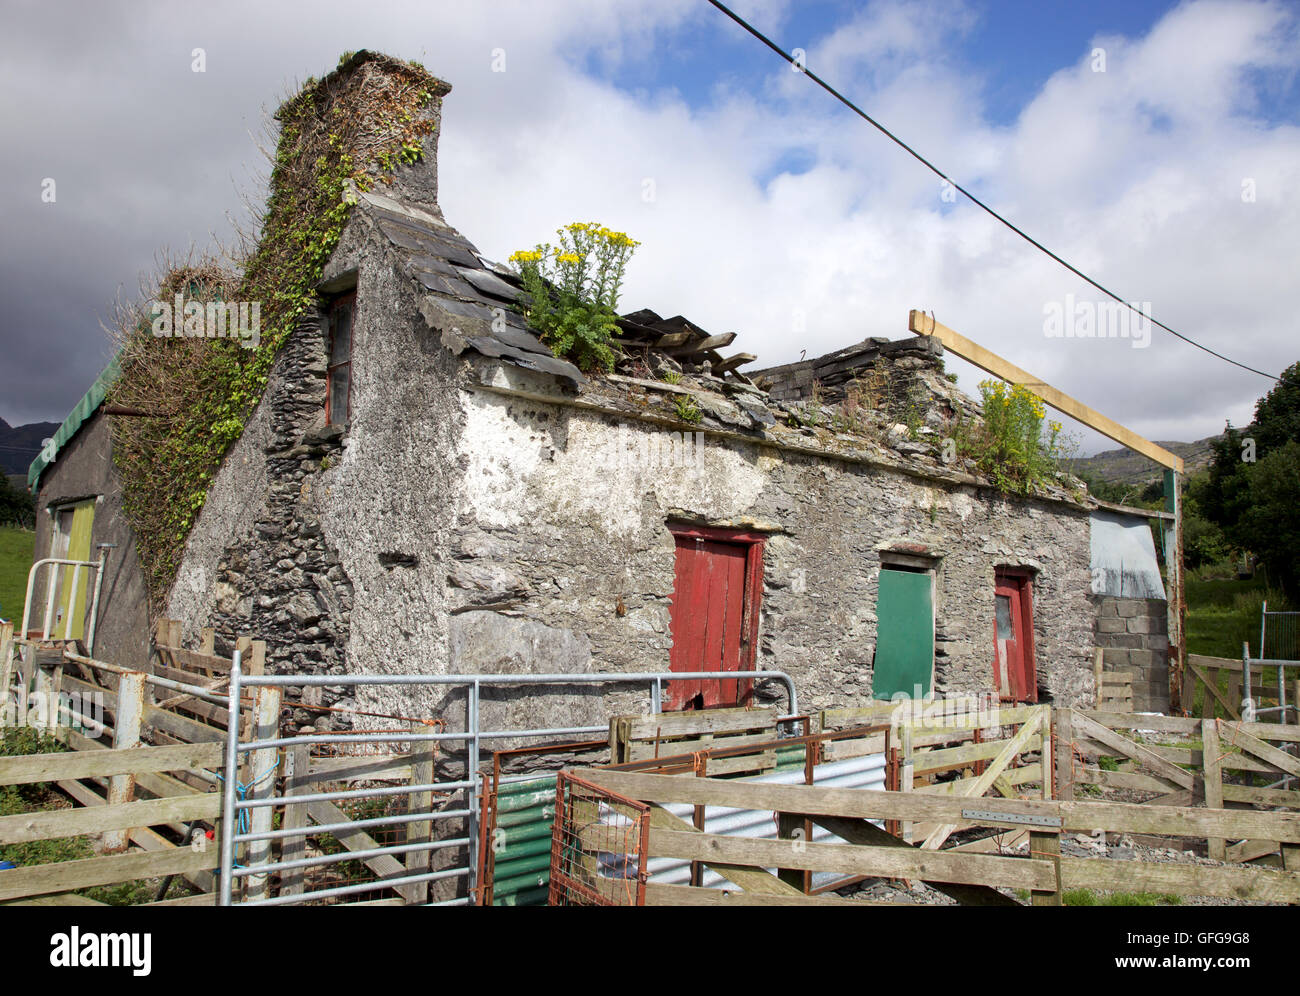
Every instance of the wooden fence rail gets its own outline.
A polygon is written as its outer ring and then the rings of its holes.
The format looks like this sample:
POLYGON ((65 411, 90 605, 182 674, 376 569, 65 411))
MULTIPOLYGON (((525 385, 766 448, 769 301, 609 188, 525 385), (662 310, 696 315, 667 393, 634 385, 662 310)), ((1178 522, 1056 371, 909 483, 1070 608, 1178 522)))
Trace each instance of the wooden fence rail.
MULTIPOLYGON (((89 842, 100 841, 101 856, 18 867, 0 873, 0 902, 28 901, 36 897, 57 897, 93 887, 162 876, 210 877, 218 864, 219 849, 215 841, 200 833, 193 845, 171 843, 150 827, 165 831, 172 824, 219 823, 222 797, 217 793, 190 793, 174 797, 116 802, 111 791, 116 779, 132 780, 155 773, 220 766, 221 745, 215 743, 180 747, 101 748, 93 751, 30 755, 0 759, 0 785, 66 784, 79 779, 108 778, 110 795, 85 808, 63 809, 0 816, 0 846, 83 837, 89 842), (129 846, 139 838, 143 846, 129 846)), ((209 893, 206 905, 215 900, 209 893)))
POLYGON ((1035 904, 1059 905, 1065 890, 1075 888, 1111 890, 1148 889, 1165 893, 1300 903, 1300 814, 1034 799, 965 799, 918 793, 862 791, 586 769, 574 774, 617 794, 653 805, 649 857, 672 856, 702 861, 748 892, 786 898, 794 889, 762 869, 773 867, 1028 890, 1035 904), (837 826, 869 826, 871 820, 926 821, 954 828, 1030 829, 1030 846, 1026 857, 919 849, 895 837, 890 844, 824 844, 805 841, 760 841, 701 833, 660 808, 669 803, 770 810, 797 819, 833 818, 837 826), (1279 870, 1072 858, 1060 854, 1060 833, 1092 833, 1098 830, 1120 833, 1202 837, 1258 837, 1281 841, 1286 864, 1279 870))

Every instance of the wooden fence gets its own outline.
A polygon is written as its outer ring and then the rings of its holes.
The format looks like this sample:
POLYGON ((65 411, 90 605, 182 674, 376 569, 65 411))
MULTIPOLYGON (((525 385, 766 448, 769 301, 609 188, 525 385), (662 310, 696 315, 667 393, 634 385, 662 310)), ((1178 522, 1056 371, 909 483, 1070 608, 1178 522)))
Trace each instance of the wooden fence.
MULTIPOLYGON (((1220 718, 1240 721, 1245 687, 1243 661, 1195 654, 1188 656, 1183 682, 1183 706, 1189 715, 1207 719, 1220 718)), ((1251 661, 1251 693, 1256 709, 1279 706, 1280 690, 1276 667, 1251 661)), ((1293 705, 1300 702, 1300 676, 1284 677, 1286 701, 1293 705)))
MULTIPOLYGON (((1079 888, 1232 898, 1284 903, 1300 903, 1300 815, 1042 799, 956 798, 919 792, 874 792, 640 773, 587 768, 573 774, 621 796, 651 805, 648 856, 701 861, 741 889, 740 894, 720 900, 766 905, 843 904, 846 900, 806 896, 787 879, 806 871, 925 881, 966 905, 1005 905, 1017 903, 1002 890, 1024 890, 1034 905, 1062 905, 1064 891, 1079 888), (1246 836, 1281 841, 1284 868, 1276 870, 1062 856, 1059 837, 1065 833, 1092 834, 1096 831, 1178 837, 1246 836), (803 838, 761 840, 704 833, 662 808, 667 803, 769 810, 779 814, 782 828, 796 827, 809 819, 850 843, 816 843, 803 838), (927 823, 961 829, 1027 830, 1030 840, 1025 856, 931 849, 910 843, 874 825, 871 821, 927 823)), ((720 902, 717 891, 684 886, 657 886, 651 881, 646 890, 647 906, 720 902)))
MULTIPOLYGON (((1153 797, 1147 803, 1182 805, 1201 804, 1213 809, 1233 810, 1247 805, 1300 811, 1300 791, 1275 786, 1289 778, 1300 779, 1300 759, 1292 752, 1300 742, 1300 726, 1289 724, 1241 723, 1232 721, 1058 710, 1058 792, 1061 798, 1072 800, 1087 790, 1095 794, 1122 793, 1131 798, 1136 792, 1153 797), (1112 763, 1106 768, 1091 763, 1109 757, 1112 763)), ((1275 839, 1209 837, 1206 844, 1208 856, 1219 860, 1252 861, 1270 856, 1281 862, 1281 842, 1275 839)))
POLYGON ((219 855, 217 841, 200 832, 191 842, 174 843, 169 837, 193 824, 219 822, 220 794, 191 792, 173 776, 178 772, 220 767, 222 746, 218 743, 159 747, 121 747, 5 758, 0 766, 0 787, 52 783, 66 790, 82 807, 0 816, 0 846, 86 837, 101 852, 98 856, 23 866, 0 872, 0 902, 31 901, 37 896, 50 903, 86 904, 92 901, 67 894, 93 887, 166 876, 181 876, 210 889, 205 894, 144 905, 211 905, 214 900, 210 888, 219 855), (164 780, 179 788, 178 792, 130 802, 133 786, 140 783, 163 791, 164 780), (86 786, 91 779, 107 783, 106 796, 86 786))
MULTIPOLYGON (((33 811, 0 818, 0 844, 25 843, 80 838, 82 847, 101 852, 99 857, 32 865, 7 870, 0 891, 7 901, 62 903, 86 903, 75 890, 169 875, 185 879, 199 894, 166 902, 177 905, 211 905, 215 902, 213 873, 219 852, 208 832, 219 824, 219 778, 228 712, 221 702, 231 662, 214 654, 212 631, 206 631, 200 651, 181 649, 179 624, 164 619, 158 626, 155 661, 145 670, 124 667, 77 653, 74 644, 51 645, 12 637, 18 664, 1 700, 21 721, 59 740, 69 752, 0 758, 0 785, 53 784, 73 803, 73 809, 33 811)), ((251 667, 259 668, 265 652, 260 642, 239 640, 251 667)))

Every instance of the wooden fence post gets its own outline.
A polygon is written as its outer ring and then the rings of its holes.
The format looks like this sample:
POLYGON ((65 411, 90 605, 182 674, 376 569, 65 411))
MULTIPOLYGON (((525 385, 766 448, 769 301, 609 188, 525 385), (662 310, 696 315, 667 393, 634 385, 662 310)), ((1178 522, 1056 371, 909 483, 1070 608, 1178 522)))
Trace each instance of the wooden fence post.
MULTIPOLYGON (((805 816, 783 812, 777 812, 778 838, 789 842, 796 853, 806 846, 805 816)), ((796 889, 801 893, 805 893, 805 872, 800 869, 777 868, 777 878, 796 889)))
MULTIPOLYGON (((914 771, 913 728, 906 718, 899 726, 901 744, 900 756, 901 762, 899 790, 903 792, 912 792, 914 787, 914 771)), ((901 836, 904 841, 912 842, 913 822, 904 820, 901 825, 901 836)))
MULTIPOLYGON (((276 784, 278 749, 264 748, 250 752, 249 774, 244 795, 249 801, 273 798, 276 784)), ((255 686, 251 740, 270 739, 278 736, 282 689, 275 686, 255 686)), ((247 810, 250 833, 263 833, 272 830, 274 806, 262 806, 247 810)), ((249 842, 247 853, 247 865, 262 864, 269 860, 272 852, 270 840, 249 842)), ((250 900, 269 897, 269 880, 267 874, 247 875, 247 895, 250 900)))
MULTIPOLYGON (((434 741, 412 741, 410 754, 412 768, 411 785, 431 784, 434 779, 434 741)), ((406 852, 406 872, 411 875, 427 873, 431 866, 431 852, 427 850, 406 852)), ((432 821, 417 821, 409 825, 407 840, 409 844, 429 843, 432 839, 432 821)), ((431 789, 409 794, 408 813, 412 814, 432 811, 433 795, 431 789)), ((423 905, 429 901, 429 881, 411 883, 405 896, 408 905, 423 905)), ((424 733, 431 729, 423 724, 411 724, 411 733, 424 733)))
MULTIPOLYGON (((145 674, 141 672, 129 672, 119 675, 117 691, 117 707, 114 720, 113 749, 118 750, 136 747, 140 742, 140 731, 143 712, 145 674)), ((135 784, 135 774, 117 774, 110 777, 105 803, 110 806, 128 803, 132 800, 135 784)), ((103 839, 103 851, 107 854, 118 853, 127 850, 131 829, 121 829, 105 832, 103 839)))
POLYGON ((1031 895, 1031 906, 1063 906, 1063 896, 1061 882, 1060 855, 1060 833, 1056 832, 1031 830, 1029 834, 1029 855, 1031 859, 1047 858, 1053 863, 1055 874, 1055 889, 1050 891, 1034 890, 1031 895))
POLYGON ((1073 711, 1068 708, 1059 708, 1054 714, 1056 753, 1056 796, 1058 800, 1073 801, 1075 796, 1074 788, 1073 725, 1073 711))
MULTIPOLYGON (((1205 799, 1207 808, 1220 810, 1224 809, 1222 779, 1221 749, 1217 723, 1215 719, 1203 719, 1201 725, 1202 729, 1204 784, 1205 799)), ((1207 838, 1209 858, 1221 861, 1226 860, 1226 842, 1224 838, 1207 838)))
POLYGON ((12 622, 0 623, 0 728, 9 725, 10 705, 10 693, 13 670, 13 653, 14 649, 13 636, 14 626, 12 622))
MULTIPOLYGON (((311 791, 310 744, 295 745, 286 752, 285 795, 290 798, 295 795, 304 794, 311 791)), ((309 824, 307 805, 299 803, 287 803, 284 808, 282 829, 305 829, 309 824)), ((286 871, 280 877, 280 895, 296 895, 304 891, 304 869, 299 868, 286 871)), ((287 862, 304 858, 306 849, 306 835, 285 836, 281 851, 282 860, 287 862)))

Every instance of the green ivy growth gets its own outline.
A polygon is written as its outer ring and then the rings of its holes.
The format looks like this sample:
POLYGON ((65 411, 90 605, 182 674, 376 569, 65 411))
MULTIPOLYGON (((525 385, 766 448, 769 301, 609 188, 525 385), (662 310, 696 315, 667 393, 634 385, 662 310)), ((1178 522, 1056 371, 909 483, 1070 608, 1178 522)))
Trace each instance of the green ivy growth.
POLYGON ((124 509, 132 523, 153 606, 159 606, 174 579, 186 540, 226 451, 241 436, 261 396, 278 353, 298 323, 316 314, 316 290, 325 264, 337 246, 351 207, 350 185, 362 191, 390 178, 396 164, 417 162, 434 123, 428 108, 447 87, 422 69, 384 55, 344 53, 337 71, 309 84, 277 110, 280 132, 260 239, 236 279, 208 267, 188 268, 163 275, 153 299, 166 300, 165 294, 185 286, 199 296, 260 303, 260 342, 253 348, 232 339, 158 339, 148 333, 147 302, 122 324, 122 376, 113 389, 114 402, 147 409, 160 418, 113 418, 115 459, 124 479, 124 509))
POLYGON ((672 399, 677 416, 683 421, 692 424, 699 424, 702 420, 703 414, 695 400, 689 396, 677 395, 672 399))

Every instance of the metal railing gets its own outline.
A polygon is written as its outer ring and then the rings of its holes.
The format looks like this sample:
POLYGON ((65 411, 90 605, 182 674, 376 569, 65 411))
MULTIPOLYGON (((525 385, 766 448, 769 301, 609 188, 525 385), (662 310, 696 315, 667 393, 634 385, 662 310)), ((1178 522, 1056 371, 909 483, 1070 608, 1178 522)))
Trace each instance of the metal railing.
POLYGON ((334 861, 463 846, 468 854, 464 865, 358 884, 243 900, 237 905, 283 905, 463 877, 465 895, 438 905, 470 903, 478 865, 479 771, 482 746, 486 740, 534 739, 608 732, 608 725, 506 730, 480 729, 480 698, 484 687, 517 686, 641 685, 650 687, 652 712, 661 712, 664 682, 679 680, 720 679, 781 682, 786 689, 790 717, 798 713, 797 690, 789 674, 774 670, 568 674, 338 675, 244 675, 241 670, 241 654, 235 652, 226 699, 228 729, 225 752, 218 905, 235 905, 235 879, 260 878, 290 869, 302 869, 334 861), (466 690, 466 730, 455 732, 421 732, 407 731, 325 734, 261 737, 251 733, 249 742, 240 742, 240 699, 244 689, 311 686, 388 687, 449 686, 466 690), (237 779, 241 754, 319 744, 411 744, 457 742, 466 745, 465 777, 460 780, 406 785, 382 789, 349 790, 246 799, 237 779), (253 858, 244 866, 235 865, 236 846, 343 830, 399 823, 424 823, 464 819, 467 832, 452 839, 390 845, 336 855, 319 855, 289 862, 253 858), (402 815, 285 829, 243 829, 244 814, 288 804, 327 803, 337 799, 436 792, 462 793, 467 805, 452 809, 433 809, 402 815))
POLYGON ((1300 668, 1300 661, 1292 660, 1257 658, 1249 658, 1249 645, 1243 642, 1243 687, 1242 718, 1248 722, 1253 721, 1264 715, 1278 714, 1278 722, 1286 724, 1288 712, 1297 713, 1297 721, 1300 722, 1300 703, 1288 703, 1286 685, 1286 668, 1300 668), (1262 708, 1256 706, 1252 690, 1252 670, 1256 667, 1263 668, 1276 667, 1278 687, 1278 705, 1262 708))
POLYGON ((1293 661, 1300 659, 1300 612, 1288 611, 1268 610, 1266 599, 1261 606, 1261 621, 1260 656, 1293 661))
MULTIPOLYGON (((71 615, 76 609, 82 568, 94 572, 95 581, 88 623, 84 640, 88 654, 93 654, 95 633, 102 582, 109 550, 113 548, 113 544, 99 544, 100 556, 98 562, 58 558, 46 558, 36 561, 29 570, 21 629, 18 635, 23 638, 27 637, 31 620, 32 602, 38 573, 42 567, 73 568, 69 590, 69 617, 63 621, 65 637, 75 624, 71 615)), ((54 636, 55 604, 59 589, 60 570, 54 569, 49 572, 41 641, 48 641, 54 636)))

